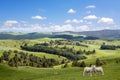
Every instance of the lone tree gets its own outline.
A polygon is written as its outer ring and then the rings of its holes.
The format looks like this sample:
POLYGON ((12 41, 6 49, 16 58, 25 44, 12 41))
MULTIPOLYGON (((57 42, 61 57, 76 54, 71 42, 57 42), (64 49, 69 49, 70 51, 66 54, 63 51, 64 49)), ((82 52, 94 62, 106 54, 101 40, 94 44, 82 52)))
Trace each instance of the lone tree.
POLYGON ((83 60, 80 64, 80 67, 86 67, 86 65, 84 61, 83 60))
POLYGON ((97 58, 96 61, 96 66, 101 66, 101 62, 99 58, 97 58))

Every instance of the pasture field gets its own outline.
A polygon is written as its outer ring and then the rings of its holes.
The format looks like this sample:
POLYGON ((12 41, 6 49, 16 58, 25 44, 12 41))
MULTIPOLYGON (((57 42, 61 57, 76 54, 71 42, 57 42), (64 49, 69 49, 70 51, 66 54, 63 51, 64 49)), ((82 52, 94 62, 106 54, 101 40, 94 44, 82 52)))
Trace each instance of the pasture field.
POLYGON ((96 76, 92 76, 92 77, 87 74, 83 77, 82 72, 83 74, 83 68, 75 67, 69 68, 59 69, 49 68, 43 69, 45 68, 40 68, 24 67, 19 67, 18 69, 9 67, 5 65, 1 64, 0 65, 0 80, 120 80, 120 75, 119 77, 120 69, 120 64, 116 64, 112 63, 114 64, 109 64, 105 66, 103 66, 103 67, 105 74, 103 77, 99 72, 96 76))
MULTIPOLYGON (((105 40, 90 40, 86 41, 83 41, 82 44, 88 45, 88 47, 78 46, 74 46, 74 49, 77 50, 82 49, 91 50, 95 49, 97 53, 89 55, 84 55, 87 56, 87 59, 84 60, 87 65, 87 66, 92 63, 95 63, 96 58, 99 58, 100 60, 104 60, 108 63, 105 65, 103 65, 103 70, 104 68, 105 75, 103 76, 99 73, 98 72, 96 76, 89 76, 89 74, 85 74, 87 75, 83 77, 83 68, 79 67, 71 67, 71 61, 68 66, 69 67, 63 68, 61 68, 62 65, 55 66, 52 68, 38 68, 26 66, 27 67, 20 66, 17 68, 13 67, 9 67, 9 66, 3 63, 2 65, 0 62, 0 80, 120 80, 120 62, 118 63, 115 62, 117 61, 115 60, 120 59, 120 49, 112 50, 100 50, 100 46, 104 41, 106 44, 115 45, 120 45, 120 41, 118 40, 109 41, 105 40)), ((26 52, 29 54, 33 54, 40 57, 46 56, 46 58, 53 58, 57 60, 67 59, 64 57, 59 57, 56 55, 46 53, 42 52, 34 52, 24 51, 20 49, 20 45, 21 45, 25 42, 30 43, 32 45, 36 43, 41 43, 46 42, 52 40, 49 38, 42 38, 44 39, 28 40, 0 40, 0 57, 4 50, 16 50, 26 52)), ((70 48, 74 45, 66 45, 66 46, 70 48)), ((53 40, 62 40, 58 38, 53 40)), ((59 46, 61 47, 65 45, 63 45, 59 46)), ((80 60, 79 60, 80 62, 82 61, 80 60)))

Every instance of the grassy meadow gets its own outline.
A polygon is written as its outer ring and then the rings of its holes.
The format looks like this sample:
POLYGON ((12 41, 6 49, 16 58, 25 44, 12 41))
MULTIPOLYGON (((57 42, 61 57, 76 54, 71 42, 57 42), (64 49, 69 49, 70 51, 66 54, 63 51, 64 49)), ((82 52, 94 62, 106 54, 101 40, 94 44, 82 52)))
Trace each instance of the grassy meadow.
MULTIPOLYGON (((115 60, 120 59, 120 49, 112 50, 100 50, 100 46, 104 41, 106 44, 115 45, 120 45, 120 41, 118 40, 106 41, 108 40, 87 40, 82 42, 82 44, 88 45, 88 47, 78 46, 74 46, 75 51, 76 50, 83 49, 87 50, 91 50, 95 49, 97 53, 89 55, 84 55, 87 56, 87 59, 84 60, 87 65, 87 66, 92 63, 95 63, 96 58, 99 58, 101 60, 105 60, 107 64, 102 66, 104 70, 105 74, 103 77, 99 72, 96 76, 89 76, 87 73, 85 77, 83 77, 83 68, 79 67, 71 67, 71 61, 66 68, 62 68, 60 67, 64 65, 59 65, 55 66, 52 68, 37 68, 28 66, 22 67, 24 66, 19 66, 18 68, 12 67, 9 66, 4 63, 0 63, 0 80, 120 80, 120 75, 119 77, 120 69, 120 62, 118 63, 115 62, 117 61, 115 60)), ((32 54, 41 57, 46 56, 46 58, 53 58, 57 60, 67 59, 64 57, 58 57, 57 55, 45 53, 43 52, 33 52, 21 50, 20 45, 21 45, 26 42, 26 43, 30 43, 28 44, 32 45, 36 43, 40 43, 47 42, 51 40, 50 38, 41 38, 43 39, 27 40, 0 40, 0 56, 1 56, 3 51, 8 50, 16 50, 26 52, 29 54, 32 54)), ((74 45, 66 45, 67 47, 71 47, 74 45)), ((51 39, 54 40, 63 40, 58 38, 56 39, 51 39)), ((63 45, 59 46, 61 47, 65 45, 63 45)), ((82 61, 80 60, 79 60, 80 62, 82 61)))

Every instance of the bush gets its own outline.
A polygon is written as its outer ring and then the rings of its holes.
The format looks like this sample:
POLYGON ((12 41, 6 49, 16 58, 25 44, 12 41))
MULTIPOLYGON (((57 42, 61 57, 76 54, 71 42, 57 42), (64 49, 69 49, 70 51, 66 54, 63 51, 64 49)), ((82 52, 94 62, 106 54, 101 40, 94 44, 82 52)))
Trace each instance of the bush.
POLYGON ((80 67, 86 67, 86 65, 84 61, 83 60, 80 64, 80 67))
POLYGON ((105 64, 102 60, 101 62, 99 58, 97 58, 96 61, 96 66, 100 66, 106 64, 106 62, 105 64))
POLYGON ((80 67, 86 67, 86 65, 84 61, 80 62, 76 61, 73 61, 72 66, 75 67, 75 66, 80 67))

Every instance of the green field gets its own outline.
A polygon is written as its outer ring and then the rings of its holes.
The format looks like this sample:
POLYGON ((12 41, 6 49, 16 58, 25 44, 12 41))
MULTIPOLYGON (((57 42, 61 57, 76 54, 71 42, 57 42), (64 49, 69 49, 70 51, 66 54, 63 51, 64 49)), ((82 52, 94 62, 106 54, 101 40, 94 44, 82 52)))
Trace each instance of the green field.
MULTIPOLYGON (((88 73, 84 78, 82 74, 83 72, 83 68, 79 67, 71 67, 71 61, 68 66, 69 67, 63 68, 61 68, 62 65, 55 66, 52 68, 38 68, 27 66, 25 67, 21 66, 17 67, 19 68, 11 67, 3 63, 0 64, 0 80, 120 80, 120 75, 119 77, 120 69, 120 62, 118 63, 115 62, 117 61, 115 60, 120 59, 120 49, 112 50, 101 50, 99 49, 101 44, 104 42, 107 44, 118 45, 120 45, 120 41, 118 40, 109 41, 105 40, 86 40, 88 41, 83 41, 82 44, 84 44, 88 45, 88 47, 78 46, 74 46, 75 50, 84 49, 88 50, 92 50, 95 49, 97 53, 89 55, 84 55, 87 56, 87 59, 83 60, 86 62, 87 66, 92 63, 95 63, 96 58, 99 58, 100 60, 104 60, 108 63, 107 64, 102 66, 104 70, 105 74, 103 77, 99 72, 96 76, 91 76, 90 77, 88 73)), ((53 58, 57 60, 61 60, 66 58, 64 57, 60 57, 60 59, 57 55, 40 52, 34 52, 24 51, 20 49, 20 45, 25 42, 30 43, 32 45, 36 43, 48 42, 52 39, 48 38, 42 38, 44 39, 28 40, 0 40, 0 55, 2 55, 2 52, 5 50, 16 50, 20 51, 27 52, 30 54, 33 54, 40 57, 46 56, 46 58, 53 58)), ((74 45, 66 45, 67 47, 71 47, 74 45)), ((60 39, 53 39, 56 40, 62 40, 60 39)), ((60 47, 63 46, 65 45, 61 45, 60 47)), ((81 61, 80 59, 79 61, 81 61)))
POLYGON ((83 68, 76 67, 72 68, 57 69, 47 68, 48 69, 43 68, 41 69, 37 68, 25 67, 19 67, 18 69, 9 67, 5 65, 0 65, 0 80, 120 80, 120 75, 119 77, 120 69, 119 71, 120 67, 120 64, 108 64, 110 65, 103 66, 105 73, 105 74, 103 77, 99 72, 96 76, 92 76, 92 77, 87 74, 85 77, 83 77, 82 72, 83 72, 83 68))

